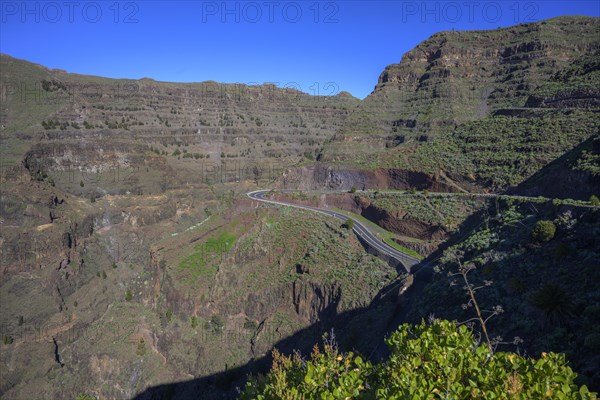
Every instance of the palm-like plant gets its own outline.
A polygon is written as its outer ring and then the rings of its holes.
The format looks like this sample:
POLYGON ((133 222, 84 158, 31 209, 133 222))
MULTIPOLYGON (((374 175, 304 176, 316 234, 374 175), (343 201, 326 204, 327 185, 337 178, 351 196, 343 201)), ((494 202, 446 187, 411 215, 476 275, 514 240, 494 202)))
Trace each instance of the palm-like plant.
POLYGON ((545 285, 533 294, 530 300, 532 305, 544 313, 546 319, 546 323, 561 326, 573 315, 574 307, 569 293, 559 285, 552 283, 546 283, 545 285))

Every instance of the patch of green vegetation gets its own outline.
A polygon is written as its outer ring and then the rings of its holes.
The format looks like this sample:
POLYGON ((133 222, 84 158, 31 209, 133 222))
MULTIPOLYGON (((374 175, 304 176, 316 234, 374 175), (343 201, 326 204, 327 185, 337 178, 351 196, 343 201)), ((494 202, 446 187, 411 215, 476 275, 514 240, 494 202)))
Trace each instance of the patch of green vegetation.
POLYGON ((138 343, 136 350, 136 354, 141 357, 145 355, 146 353, 146 345, 144 340, 142 337, 138 343))
POLYGON ((397 250, 416 258, 420 260, 424 260, 424 257, 415 251, 407 248, 399 244, 392 239, 388 237, 386 237, 385 239, 384 237, 384 242, 397 250))
POLYGON ((219 235, 208 238, 205 242, 194 246, 194 252, 180 260, 178 268, 191 271, 193 278, 198 278, 199 276, 212 277, 216 271, 216 267, 215 262, 220 262, 225 254, 233 247, 236 241, 236 237, 233 233, 223 232, 219 235))
POLYGON ((597 135, 589 141, 588 148, 583 149, 576 160, 572 163, 572 167, 576 170, 587 172, 595 176, 600 176, 600 135, 597 135))
POLYGON ((340 311, 364 305, 388 282, 397 276, 396 271, 382 260, 365 252, 363 247, 353 235, 336 220, 320 214, 288 207, 275 208, 279 216, 268 229, 256 229, 248 233, 252 239, 236 250, 241 250, 244 258, 244 269, 238 272, 237 278, 254 292, 259 292, 273 286, 284 285, 300 280, 308 280, 324 285, 334 285, 340 287, 342 291, 340 311))
POLYGON ((74 399, 77 400, 97 400, 97 398, 95 396, 87 394, 80 394, 74 399))
POLYGON ((440 131, 436 136, 425 142, 414 142, 399 146, 387 152, 380 155, 377 164, 382 167, 395 168, 400 168, 408 170, 434 174, 441 170, 452 171, 453 174, 467 176, 474 174, 475 170, 475 166, 469 155, 462 152, 460 147, 449 132, 445 131, 440 131))

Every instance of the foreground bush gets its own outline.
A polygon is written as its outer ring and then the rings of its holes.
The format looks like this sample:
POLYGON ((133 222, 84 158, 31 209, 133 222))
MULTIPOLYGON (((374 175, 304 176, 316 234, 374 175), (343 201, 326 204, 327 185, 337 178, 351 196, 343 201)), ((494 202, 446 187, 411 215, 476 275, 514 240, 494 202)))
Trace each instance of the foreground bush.
POLYGON ((532 359, 508 352, 490 353, 487 346, 478 344, 469 328, 447 321, 435 321, 431 326, 424 323, 416 326, 404 324, 385 341, 392 352, 387 362, 375 366, 352 353, 340 354, 334 344, 327 343, 321 352, 316 345, 308 362, 296 354, 290 358, 275 351, 272 370, 264 377, 250 379, 240 399, 468 399, 596 399, 585 386, 579 387, 573 383, 576 374, 568 367, 564 355, 543 352, 540 359, 532 359))
POLYGON ((552 221, 545 220, 541 220, 536 223, 533 229, 532 234, 533 239, 540 242, 546 242, 552 239, 556 232, 556 227, 552 221))

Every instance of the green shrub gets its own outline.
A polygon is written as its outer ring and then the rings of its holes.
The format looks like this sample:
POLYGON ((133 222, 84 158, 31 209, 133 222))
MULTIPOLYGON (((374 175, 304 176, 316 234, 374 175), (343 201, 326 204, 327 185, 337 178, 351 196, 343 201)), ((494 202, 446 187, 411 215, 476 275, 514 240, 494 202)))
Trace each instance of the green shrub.
POLYGON ((247 319, 244 323, 243 327, 245 328, 243 329, 255 331, 258 327, 257 323, 255 321, 249 320, 247 319))
POLYGON ((552 239, 556 232, 556 227, 552 221, 546 220, 539 220, 535 225, 533 229, 532 234, 533 239, 539 242, 546 242, 552 239))
POLYGON ((142 337, 139 342, 137 346, 136 353, 139 356, 144 356, 146 353, 146 347, 144 339, 142 337))
POLYGON ((127 301, 131 301, 133 297, 131 290, 127 290, 126 292, 125 299, 127 301))
POLYGON ((589 201, 590 205, 595 206, 600 206, 600 200, 597 196, 593 195, 591 197, 590 195, 589 201))
POLYGON ((353 220, 349 218, 350 219, 347 219, 343 225, 343 227, 349 230, 352 230, 353 228, 354 221, 353 220))
POLYGON ((352 186, 349 192, 351 193, 355 193, 357 190, 356 186, 352 186))
POLYGON ((223 331, 225 324, 222 318, 218 315, 213 315, 210 319, 205 325, 206 329, 213 332, 213 333, 217 333, 223 331))
POLYGON ((336 347, 330 344, 325 344, 323 353, 316 345, 313 351, 309 362, 304 362, 297 353, 292 358, 281 354, 277 350, 273 350, 273 366, 271 372, 264 378, 259 380, 251 379, 239 398, 245 400, 280 399, 344 399, 357 398, 364 393, 368 382, 375 380, 375 372, 372 365, 367 361, 363 361, 361 357, 352 353, 343 354, 339 353, 336 347))
POLYGON ((490 353, 487 346, 478 344, 472 332, 466 326, 447 321, 434 321, 431 326, 424 323, 417 325, 404 324, 386 340, 391 352, 389 360, 375 366, 352 353, 340 353, 335 345, 327 342, 322 353, 316 345, 308 361, 302 359, 297 353, 289 357, 273 351, 273 367, 265 377, 250 379, 241 395, 241 399, 437 399, 477 399, 481 398, 518 399, 595 399, 585 386, 579 387, 573 383, 576 375, 568 366, 564 354, 542 353, 541 358, 536 360, 509 352, 490 353))

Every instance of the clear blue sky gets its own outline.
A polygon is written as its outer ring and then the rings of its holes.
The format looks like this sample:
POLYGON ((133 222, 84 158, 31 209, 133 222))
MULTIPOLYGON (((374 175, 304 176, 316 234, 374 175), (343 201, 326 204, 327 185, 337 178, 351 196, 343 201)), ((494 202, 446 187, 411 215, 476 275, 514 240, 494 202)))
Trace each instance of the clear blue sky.
POLYGON ((178 2, 144 1, 121 2, 109 1, 84 1, 26 2, 1 0, 0 52, 48 66, 73 72, 111 77, 134 78, 149 77, 161 81, 195 82, 209 80, 222 82, 256 84, 275 82, 282 86, 294 86, 308 93, 330 94, 343 89, 362 99, 371 92, 379 75, 386 65, 399 62, 404 53, 434 33, 443 30, 491 29, 563 15, 600 15, 599 0, 501 1, 305 1, 182 1, 178 2))

